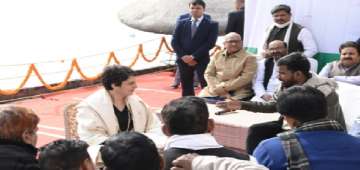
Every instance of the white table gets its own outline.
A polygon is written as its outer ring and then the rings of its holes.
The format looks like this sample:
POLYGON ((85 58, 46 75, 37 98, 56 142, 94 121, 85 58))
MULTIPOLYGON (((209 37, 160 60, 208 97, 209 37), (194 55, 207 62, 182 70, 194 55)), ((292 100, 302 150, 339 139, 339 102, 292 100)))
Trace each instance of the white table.
POLYGON ((339 99, 343 112, 345 120, 347 127, 348 130, 350 130, 356 118, 356 117, 360 117, 360 90, 360 86, 357 86, 352 84, 340 82, 337 82, 339 87, 337 90, 338 96, 339 94, 339 99))
POLYGON ((263 123, 265 122, 278 120, 280 114, 276 113, 256 113, 243 110, 237 110, 237 111, 222 115, 215 115, 214 113, 220 110, 213 105, 208 105, 210 114, 210 118, 214 119, 215 123, 215 127, 213 131, 213 134, 218 142, 224 146, 229 147, 240 150, 245 150, 246 146, 246 138, 248 133, 248 129, 251 125, 259 123, 263 123))

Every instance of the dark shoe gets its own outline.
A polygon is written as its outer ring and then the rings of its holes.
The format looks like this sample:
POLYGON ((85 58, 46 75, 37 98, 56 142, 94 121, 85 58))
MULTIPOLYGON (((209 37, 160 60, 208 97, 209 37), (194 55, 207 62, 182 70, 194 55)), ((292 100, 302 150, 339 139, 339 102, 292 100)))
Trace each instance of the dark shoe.
POLYGON ((173 84, 171 86, 173 89, 177 89, 179 86, 179 84, 173 84))

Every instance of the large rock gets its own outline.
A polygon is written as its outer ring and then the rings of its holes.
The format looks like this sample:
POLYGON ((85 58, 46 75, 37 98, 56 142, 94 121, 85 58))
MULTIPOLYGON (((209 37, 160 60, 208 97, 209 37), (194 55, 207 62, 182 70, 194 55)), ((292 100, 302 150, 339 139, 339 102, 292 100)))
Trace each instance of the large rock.
MULTIPOLYGON (((176 18, 181 14, 189 12, 188 4, 189 0, 128 0, 128 2, 119 12, 119 17, 120 21, 129 26, 144 31, 165 34, 172 34, 175 26, 176 18)), ((223 33, 226 25, 228 12, 235 10, 233 1, 227 0, 206 0, 206 7, 205 12, 211 15, 212 19, 219 22, 220 28, 220 33, 223 33)))

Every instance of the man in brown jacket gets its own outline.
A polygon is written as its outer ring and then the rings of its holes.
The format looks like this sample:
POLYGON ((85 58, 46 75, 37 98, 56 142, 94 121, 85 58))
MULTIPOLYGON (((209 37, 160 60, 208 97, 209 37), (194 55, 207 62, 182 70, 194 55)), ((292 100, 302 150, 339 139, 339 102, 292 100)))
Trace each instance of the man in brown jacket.
POLYGON ((204 74, 204 76, 207 82, 208 86, 201 91, 199 95, 201 97, 230 97, 234 99, 247 100, 251 99, 253 95, 252 86, 252 80, 256 72, 257 66, 256 61, 256 57, 252 56, 242 49, 242 43, 241 36, 234 32, 232 32, 225 35, 225 41, 224 43, 225 49, 219 52, 214 56, 211 59, 204 74))

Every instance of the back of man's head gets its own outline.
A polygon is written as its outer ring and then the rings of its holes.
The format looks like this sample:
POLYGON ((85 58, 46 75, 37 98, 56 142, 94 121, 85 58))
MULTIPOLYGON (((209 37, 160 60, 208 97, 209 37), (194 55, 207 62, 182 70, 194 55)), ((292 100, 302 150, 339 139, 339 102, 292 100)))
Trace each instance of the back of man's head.
POLYGON ((160 170, 161 164, 161 159, 154 142, 142 134, 135 132, 122 132, 110 138, 105 141, 103 146, 100 150, 103 162, 108 170, 160 170))
POLYGON ((280 66, 286 66, 289 71, 294 72, 298 71, 302 72, 305 76, 309 77, 310 75, 310 63, 308 60, 302 53, 298 52, 294 52, 285 56, 278 60, 277 65, 280 66))
POLYGON ((191 96, 187 96, 177 99, 173 100, 169 103, 165 105, 161 112, 162 119, 164 122, 168 130, 171 135, 180 135, 197 134, 206 133, 208 129, 208 124, 209 114, 207 106, 205 102, 202 98, 191 96))
POLYGON ((277 109, 280 114, 286 116, 290 117, 296 120, 300 123, 302 123, 319 119, 326 118, 327 114, 327 103, 324 94, 320 91, 312 87, 306 86, 293 86, 283 91, 278 98, 277 103, 277 109))
POLYGON ((61 139, 50 143, 40 148, 39 161, 40 169, 45 170, 74 170, 87 169, 86 166, 89 165, 89 169, 94 168, 91 161, 90 157, 87 151, 88 146, 89 146, 86 142, 78 140, 71 140, 61 139))

